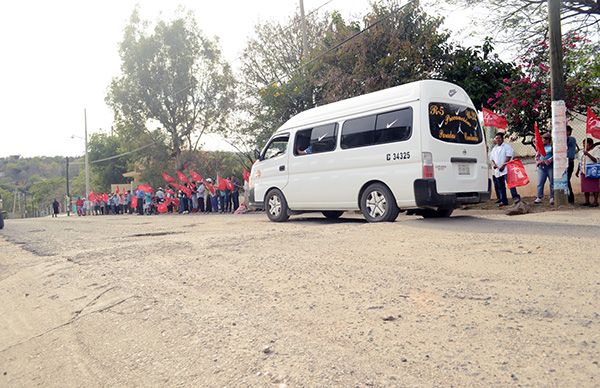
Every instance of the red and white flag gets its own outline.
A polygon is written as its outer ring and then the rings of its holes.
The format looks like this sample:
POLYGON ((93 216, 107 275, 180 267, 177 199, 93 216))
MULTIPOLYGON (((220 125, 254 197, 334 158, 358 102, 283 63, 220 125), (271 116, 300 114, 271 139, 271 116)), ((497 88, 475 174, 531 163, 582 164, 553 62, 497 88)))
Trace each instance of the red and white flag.
POLYGON ((482 107, 484 126, 494 127, 501 129, 505 129, 509 126, 506 118, 497 114, 490 110, 482 107))
POLYGON ((587 108, 586 132, 586 134, 588 134, 595 138, 600 139, 600 121, 596 115, 594 113, 590 107, 587 108))

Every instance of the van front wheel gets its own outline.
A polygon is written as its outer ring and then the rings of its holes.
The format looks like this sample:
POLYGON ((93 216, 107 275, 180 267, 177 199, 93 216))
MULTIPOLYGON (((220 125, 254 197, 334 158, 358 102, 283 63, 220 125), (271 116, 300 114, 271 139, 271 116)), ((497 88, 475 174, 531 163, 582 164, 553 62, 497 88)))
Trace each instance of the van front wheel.
POLYGON ((368 222, 394 222, 400 212, 392 193, 387 186, 380 183, 373 183, 367 187, 361 195, 360 206, 363 215, 368 222))
POLYGON ((266 212, 269 219, 274 222, 280 222, 287 221, 289 217, 287 201, 281 192, 277 189, 272 189, 267 193, 266 200, 266 212))

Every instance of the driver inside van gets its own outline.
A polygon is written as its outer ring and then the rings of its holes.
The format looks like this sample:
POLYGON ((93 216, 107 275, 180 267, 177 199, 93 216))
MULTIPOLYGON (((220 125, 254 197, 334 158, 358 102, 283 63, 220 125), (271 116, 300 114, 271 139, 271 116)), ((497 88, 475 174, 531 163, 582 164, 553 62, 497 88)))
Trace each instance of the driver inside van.
POLYGON ((310 144, 308 147, 303 150, 299 147, 297 150, 298 155, 304 155, 311 154, 312 152, 312 147, 310 144))

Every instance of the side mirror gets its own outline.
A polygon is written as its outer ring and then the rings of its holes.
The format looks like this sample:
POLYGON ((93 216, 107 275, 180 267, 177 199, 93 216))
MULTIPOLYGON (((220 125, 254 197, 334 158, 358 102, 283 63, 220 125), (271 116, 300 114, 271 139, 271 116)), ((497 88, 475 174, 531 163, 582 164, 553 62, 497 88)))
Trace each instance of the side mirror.
POLYGON ((254 155, 255 159, 260 161, 261 160, 262 160, 260 153, 261 152, 257 149, 254 149, 254 155))

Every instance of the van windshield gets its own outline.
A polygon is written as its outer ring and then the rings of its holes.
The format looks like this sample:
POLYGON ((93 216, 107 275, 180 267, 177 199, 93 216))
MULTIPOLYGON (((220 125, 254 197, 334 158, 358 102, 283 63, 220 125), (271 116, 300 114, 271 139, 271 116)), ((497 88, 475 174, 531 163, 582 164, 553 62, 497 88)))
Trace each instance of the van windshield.
POLYGON ((464 144, 479 144, 482 140, 482 132, 479 123, 476 111, 470 108, 460 105, 445 103, 429 103, 429 119, 430 131, 433 137, 439 140, 446 142, 464 144))

